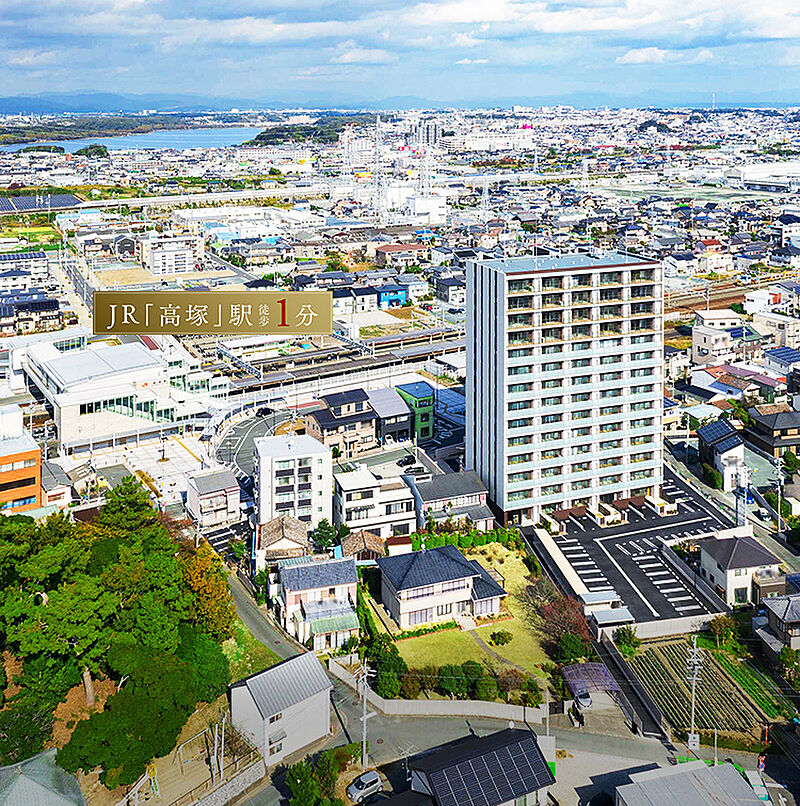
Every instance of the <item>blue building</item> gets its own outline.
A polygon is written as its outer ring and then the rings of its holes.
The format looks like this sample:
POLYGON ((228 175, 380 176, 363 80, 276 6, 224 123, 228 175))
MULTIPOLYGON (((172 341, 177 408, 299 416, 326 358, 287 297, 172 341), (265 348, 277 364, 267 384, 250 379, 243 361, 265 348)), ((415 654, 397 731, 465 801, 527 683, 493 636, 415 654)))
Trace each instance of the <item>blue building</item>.
POLYGON ((400 306, 404 305, 407 300, 407 288, 396 284, 386 284, 378 287, 377 291, 378 295, 378 302, 380 309, 385 310, 386 308, 400 306))

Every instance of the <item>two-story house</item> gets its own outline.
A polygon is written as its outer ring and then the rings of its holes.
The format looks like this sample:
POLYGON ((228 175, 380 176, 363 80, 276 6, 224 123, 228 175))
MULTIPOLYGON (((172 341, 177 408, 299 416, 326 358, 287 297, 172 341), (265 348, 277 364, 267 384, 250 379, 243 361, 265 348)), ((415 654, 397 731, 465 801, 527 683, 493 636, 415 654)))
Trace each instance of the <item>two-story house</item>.
POLYGON ((283 560, 278 563, 277 584, 273 603, 278 621, 288 633, 304 644, 310 645, 315 652, 336 649, 342 646, 352 637, 358 637, 359 625, 355 610, 357 584, 358 580, 355 561, 352 557, 337 559, 316 560, 308 556, 283 560))
POLYGON ((800 412, 792 410, 786 403, 759 405, 749 410, 753 423, 743 431, 746 440, 761 450, 776 458, 782 456, 784 452, 788 450, 797 453, 800 446, 800 412))
POLYGON ((305 418, 306 432, 344 458, 350 458, 377 447, 376 422, 378 418, 371 406, 367 394, 361 388, 323 396, 319 398, 326 408, 308 413, 305 418))
POLYGON ((381 573, 381 597, 383 605, 402 630, 434 622, 451 620, 459 616, 472 617, 495 616, 500 610, 501 599, 507 594, 503 588, 477 560, 467 560, 455 546, 447 545, 441 547, 376 559, 381 573))
POLYGON ((260 750, 267 765, 273 767, 289 756, 328 736, 331 731, 331 717, 330 694, 332 684, 321 663, 313 653, 303 653, 232 684, 229 688, 231 719, 234 728, 247 738, 260 750))
POLYGON ((760 640, 765 657, 774 664, 778 664, 780 652, 785 646, 791 649, 800 649, 800 594, 790 594, 762 600, 767 615, 753 620, 754 634, 760 640))
POLYGON ((731 607, 753 604, 758 605, 763 599, 785 594, 785 576, 780 573, 780 560, 751 536, 710 537, 699 542, 700 554, 700 574, 714 586, 722 599, 731 607))
POLYGON ((334 473, 333 523, 336 527, 345 524, 352 529, 368 530, 382 538, 409 534, 416 529, 416 517, 414 496, 409 486, 402 477, 378 477, 364 465, 353 470, 334 473))
POLYGON ((434 475, 428 482, 418 482, 410 475, 408 479, 417 505, 417 526, 422 529, 431 517, 437 524, 450 520, 457 522, 466 520, 475 528, 481 531, 488 531, 494 527, 494 517, 487 503, 488 490, 475 471, 466 471, 453 473, 434 475))
POLYGON ((228 527, 242 520, 239 484, 231 471, 226 468, 213 468, 196 471, 187 477, 186 509, 196 524, 199 531, 203 532, 228 527))

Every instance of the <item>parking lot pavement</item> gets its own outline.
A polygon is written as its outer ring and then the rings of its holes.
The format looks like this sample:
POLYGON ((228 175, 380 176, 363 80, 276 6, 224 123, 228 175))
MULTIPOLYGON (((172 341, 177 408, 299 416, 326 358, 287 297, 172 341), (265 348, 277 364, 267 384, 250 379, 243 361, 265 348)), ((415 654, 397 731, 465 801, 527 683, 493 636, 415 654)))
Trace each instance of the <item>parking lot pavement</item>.
POLYGON ((616 590, 637 621, 693 616, 716 611, 714 604, 689 582, 684 579, 661 555, 663 540, 677 537, 696 538, 731 525, 727 519, 687 484, 667 470, 664 487, 666 493, 678 504, 678 515, 662 518, 649 510, 629 512, 629 523, 618 527, 602 529, 587 518, 569 521, 566 533, 555 538, 555 542, 589 591, 616 590))

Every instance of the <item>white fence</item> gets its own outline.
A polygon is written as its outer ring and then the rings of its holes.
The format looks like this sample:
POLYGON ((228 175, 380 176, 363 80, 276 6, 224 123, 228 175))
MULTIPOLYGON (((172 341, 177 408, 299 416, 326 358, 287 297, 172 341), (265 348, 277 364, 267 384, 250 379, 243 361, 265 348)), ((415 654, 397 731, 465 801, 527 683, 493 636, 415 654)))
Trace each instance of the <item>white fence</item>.
MULTIPOLYGON (((367 700, 370 705, 385 714, 397 716, 429 716, 489 718, 524 723, 541 723, 545 716, 544 706, 531 707, 492 702, 464 700, 419 700, 385 699, 368 689, 367 700)), ((329 672, 354 690, 358 690, 355 677, 332 657, 328 662, 329 672)))

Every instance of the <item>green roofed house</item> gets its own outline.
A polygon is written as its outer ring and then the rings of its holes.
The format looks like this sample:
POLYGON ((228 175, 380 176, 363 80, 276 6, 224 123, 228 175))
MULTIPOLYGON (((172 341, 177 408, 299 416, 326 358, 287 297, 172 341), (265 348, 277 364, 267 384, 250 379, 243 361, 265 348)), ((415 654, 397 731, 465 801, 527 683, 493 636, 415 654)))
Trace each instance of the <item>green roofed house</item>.
POLYGON ((0 768, 0 806, 58 806, 85 806, 85 801, 76 778, 59 768, 55 762, 55 752, 53 748, 16 764, 0 768))
POLYGON ((433 438, 434 432, 434 418, 435 390, 430 384, 424 381, 398 385, 396 389, 412 410, 413 416, 412 432, 418 442, 424 442, 433 438))

